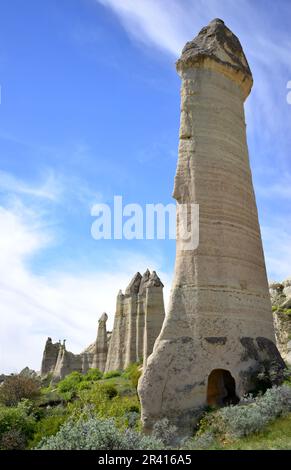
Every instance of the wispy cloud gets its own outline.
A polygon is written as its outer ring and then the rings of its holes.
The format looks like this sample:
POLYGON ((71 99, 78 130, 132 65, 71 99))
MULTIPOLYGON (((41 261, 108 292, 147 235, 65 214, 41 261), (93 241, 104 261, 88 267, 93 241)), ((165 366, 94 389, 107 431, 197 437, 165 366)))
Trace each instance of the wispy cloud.
POLYGON ((6 172, 0 170, 0 192, 20 194, 34 197, 35 198, 40 198, 47 199, 51 201, 57 201, 61 194, 62 190, 60 183, 57 179, 55 174, 52 170, 47 174, 44 180, 39 184, 34 185, 26 183, 22 180, 17 178, 10 173, 6 172))
MULTIPOLYGON (((56 341, 60 338, 68 338, 68 348, 76 352, 80 352, 95 339, 98 318, 104 310, 109 314, 109 327, 112 326, 115 309, 116 295, 120 288, 124 289, 135 272, 147 268, 159 270, 162 278, 168 287, 170 283, 169 275, 160 271, 160 257, 148 257, 140 252, 115 251, 112 255, 114 261, 96 269, 87 270, 77 263, 73 269, 67 270, 58 266, 57 262, 53 270, 37 274, 32 270, 30 261, 51 247, 56 241, 57 234, 52 226, 48 226, 46 216, 31 204, 27 206, 18 194, 17 204, 7 207, 0 205, 0 308, 0 372, 17 371, 27 365, 39 370, 44 342, 47 336, 52 336, 56 341)), ((12 180, 12 187, 20 193, 21 182, 12 180)), ((39 193, 25 185, 26 192, 39 198, 39 193)))
POLYGON ((201 28, 215 17, 221 17, 232 30, 239 36, 251 65, 255 80, 253 92, 246 108, 247 114, 248 130, 253 133, 259 132, 267 138, 276 133, 278 145, 280 135, 286 134, 286 130, 291 111, 286 104, 286 98, 285 87, 290 74, 291 52, 291 42, 288 29, 278 28, 278 11, 282 16, 289 15, 287 6, 282 2, 279 7, 272 2, 268 2, 268 9, 264 2, 253 2, 249 0, 240 0, 235 2, 228 0, 190 0, 186 2, 181 2, 177 0, 139 0, 137 8, 136 0, 95 0, 104 6, 109 8, 117 15, 130 37, 141 45, 146 45, 170 53, 173 57, 178 58, 185 43, 198 33, 201 28), (275 114, 281 101, 280 113, 275 114))

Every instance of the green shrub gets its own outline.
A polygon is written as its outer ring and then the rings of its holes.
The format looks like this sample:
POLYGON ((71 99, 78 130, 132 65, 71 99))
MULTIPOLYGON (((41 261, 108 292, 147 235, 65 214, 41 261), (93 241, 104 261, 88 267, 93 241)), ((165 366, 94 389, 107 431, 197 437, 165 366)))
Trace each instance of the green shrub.
POLYGON ((75 371, 70 374, 57 384, 57 389, 60 394, 66 399, 71 399, 72 397, 76 395, 80 381, 81 383, 83 379, 83 375, 80 373, 75 371))
POLYGON ((105 395, 107 398, 111 400, 113 398, 118 395, 118 392, 115 386, 111 384, 109 384, 103 383, 105 384, 100 384, 100 389, 101 393, 105 395))
POLYGON ((198 435, 202 436, 205 431, 212 433, 215 436, 222 438, 233 439, 240 438, 259 431, 272 421, 281 416, 291 411, 291 388, 286 385, 278 387, 269 388, 264 395, 259 396, 254 399, 250 398, 238 405, 226 407, 206 415, 201 421, 198 435))
POLYGON ((81 390, 78 395, 79 399, 68 404, 67 408, 70 415, 81 417, 85 409, 89 407, 92 413, 99 418, 107 418, 112 417, 116 419, 116 423, 121 427, 125 426, 127 414, 134 412, 139 414, 139 402, 136 394, 129 396, 119 395, 116 388, 112 385, 105 382, 101 383, 96 382, 89 390, 81 390))
POLYGON ((11 429, 4 433, 2 435, 0 439, 0 449, 3 450, 25 450, 27 441, 27 439, 24 433, 20 430, 16 428, 11 428, 11 429))
POLYGON ((0 406, 0 445, 1 449, 12 448, 19 443, 20 448, 22 448, 22 444, 27 442, 33 435, 35 428, 36 423, 35 418, 31 415, 29 415, 29 410, 26 403, 19 403, 17 407, 10 407, 0 406))
POLYGON ((169 446, 174 444, 177 439, 177 427, 170 424, 169 420, 165 418, 163 418, 155 423, 153 429, 153 436, 156 438, 161 440, 165 446, 169 446))
POLYGON ((103 373, 98 369, 89 369, 89 371, 84 375, 83 380, 90 381, 96 381, 102 379, 103 375, 103 373))
POLYGON ((23 375, 14 375, 7 377, 0 387, 0 403, 1 403, 7 406, 15 406, 23 399, 35 400, 40 394, 40 383, 37 379, 33 378, 23 375))
POLYGON ((164 448, 163 443, 159 440, 152 437, 145 436, 132 430, 128 430, 124 431, 117 428, 113 419, 108 419, 102 420, 93 417, 86 419, 80 419, 77 421, 70 420, 64 424, 56 435, 48 438, 41 442, 38 448, 42 450, 131 450, 138 449, 145 450, 149 449, 154 450, 159 450, 164 448))
POLYGON ((92 384, 88 381, 83 381, 79 383, 76 387, 76 391, 81 392, 79 391, 85 390, 89 390, 91 388, 92 384))
POLYGON ((136 390, 137 388, 138 382, 140 377, 142 373, 141 367, 139 363, 131 363, 124 372, 123 375, 124 377, 129 379, 132 385, 136 390))
POLYGON ((110 371, 104 374, 103 377, 104 379, 108 379, 116 377, 120 377, 122 375, 122 371, 116 370, 114 371, 110 371))
POLYGON ((43 439, 51 436, 57 434, 60 428, 64 423, 67 418, 65 415, 52 415, 44 418, 37 422, 35 427, 35 431, 34 435, 29 444, 29 447, 32 448, 36 447, 43 439))
POLYGON ((185 450, 201 450, 214 449, 218 447, 218 443, 213 433, 208 431, 207 431, 202 434, 196 436, 192 439, 187 440, 182 443, 182 449, 185 450))

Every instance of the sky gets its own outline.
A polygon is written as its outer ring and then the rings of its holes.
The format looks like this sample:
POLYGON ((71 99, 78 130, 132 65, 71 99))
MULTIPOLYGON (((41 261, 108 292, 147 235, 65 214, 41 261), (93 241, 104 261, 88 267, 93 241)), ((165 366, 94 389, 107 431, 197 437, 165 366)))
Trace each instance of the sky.
POLYGON ((92 206, 97 203, 112 204, 114 195, 121 195, 125 204, 170 203, 177 158, 180 96, 180 80, 175 70, 175 63, 185 43, 214 18, 221 17, 240 39, 254 76, 254 87, 246 103, 247 136, 269 280, 282 280, 291 275, 291 219, 290 212, 291 190, 291 104, 287 104, 288 83, 291 79, 291 5, 289 0, 127 0, 11 0, 2 4, 0 22, 0 308, 0 373, 17 372, 26 366, 39 370, 44 342, 49 335, 55 341, 66 338, 68 349, 78 353, 95 340, 98 317, 106 310, 112 328, 117 291, 125 288, 136 271, 144 272, 148 268, 156 270, 165 284, 165 300, 169 296, 175 256, 175 240, 94 240, 91 235, 92 206))

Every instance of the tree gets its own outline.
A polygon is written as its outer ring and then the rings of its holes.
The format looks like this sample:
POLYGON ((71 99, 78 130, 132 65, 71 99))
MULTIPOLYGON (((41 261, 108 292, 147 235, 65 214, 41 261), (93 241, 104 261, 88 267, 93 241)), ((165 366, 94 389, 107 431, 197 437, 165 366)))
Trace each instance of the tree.
POLYGON ((40 383, 37 379, 33 378, 23 375, 11 375, 5 379, 0 388, 0 403, 1 403, 7 406, 15 406, 23 399, 27 399, 32 400, 38 397, 40 393, 40 383))

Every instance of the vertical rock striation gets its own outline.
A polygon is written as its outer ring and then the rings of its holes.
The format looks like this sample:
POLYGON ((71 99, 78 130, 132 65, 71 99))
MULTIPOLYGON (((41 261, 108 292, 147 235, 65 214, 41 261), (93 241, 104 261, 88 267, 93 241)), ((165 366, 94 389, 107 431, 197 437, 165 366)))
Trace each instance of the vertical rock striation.
POLYGON ((137 272, 126 289, 124 295, 121 290, 117 296, 116 311, 113 329, 108 352, 106 367, 106 371, 125 369, 129 364, 145 360, 152 351, 154 343, 160 332, 164 317, 163 285, 155 272, 151 274, 148 269, 142 276, 137 272))
POLYGON ((108 344, 106 324, 108 317, 106 313, 103 313, 98 321, 98 327, 97 338, 95 344, 95 349, 92 364, 92 368, 96 368, 103 372, 105 371, 107 357, 108 349, 108 344))
MULTIPOLYGON (((222 20, 216 19, 203 29, 193 41, 187 43, 177 64, 177 70, 182 80, 179 154, 173 194, 178 204, 199 204, 199 247, 194 250, 185 250, 179 239, 177 239, 175 272, 168 312, 161 332, 155 344, 153 353, 149 358, 138 388, 142 407, 142 418, 145 431, 150 431, 156 420, 166 417, 180 429, 181 433, 189 433, 202 407, 207 404, 236 403, 239 397, 253 387, 255 374, 262 362, 273 363, 280 369, 284 366, 275 345, 274 329, 257 211, 247 148, 244 109, 244 102, 250 92, 253 82, 251 72, 238 38, 227 28, 222 20)), ((178 218, 177 229, 181 222, 178 218)))
POLYGON ((60 342, 54 343, 52 343, 52 339, 49 337, 46 342, 41 366, 41 371, 40 373, 42 377, 44 377, 53 372, 55 368, 59 353, 61 347, 61 343, 60 342))
POLYGON ((132 363, 139 362, 146 359, 151 353, 156 339, 160 332, 164 318, 163 284, 154 270, 151 275, 148 269, 143 276, 137 272, 126 289, 124 294, 120 290, 117 297, 114 324, 112 333, 107 332, 106 325, 108 317, 104 312, 98 322, 97 340, 80 354, 74 354, 66 349, 65 342, 53 344, 51 338, 48 338, 43 355, 41 374, 43 378, 51 374, 53 382, 61 380, 67 375, 74 371, 85 373, 92 368, 97 368, 104 372, 115 370, 123 370, 132 363))

